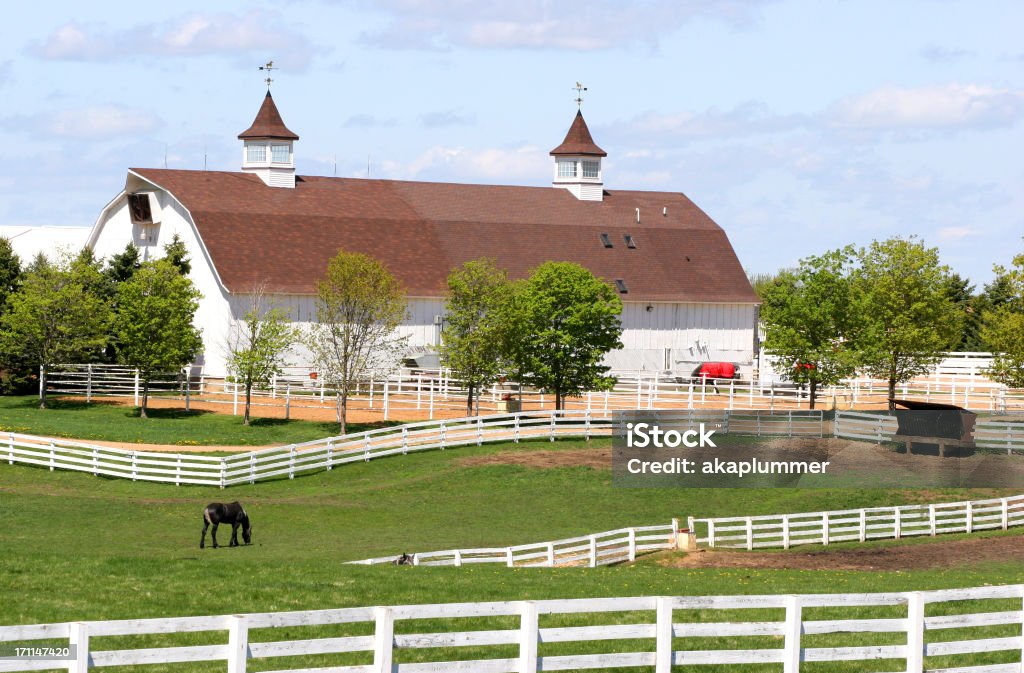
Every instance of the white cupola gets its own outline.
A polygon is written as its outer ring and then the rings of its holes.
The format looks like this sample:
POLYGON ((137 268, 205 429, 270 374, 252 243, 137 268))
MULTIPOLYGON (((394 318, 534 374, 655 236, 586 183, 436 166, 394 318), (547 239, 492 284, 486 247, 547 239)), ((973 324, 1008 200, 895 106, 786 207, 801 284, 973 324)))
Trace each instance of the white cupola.
POLYGON ((265 184, 274 187, 295 188, 295 169, 293 143, 300 138, 286 127, 269 91, 269 89, 252 125, 237 137, 243 141, 242 171, 258 175, 265 184))
POLYGON ((554 171, 553 186, 567 189, 580 200, 603 201, 603 185, 602 158, 608 154, 595 144, 580 110, 577 114, 562 144, 551 151, 550 155, 554 157, 554 171))

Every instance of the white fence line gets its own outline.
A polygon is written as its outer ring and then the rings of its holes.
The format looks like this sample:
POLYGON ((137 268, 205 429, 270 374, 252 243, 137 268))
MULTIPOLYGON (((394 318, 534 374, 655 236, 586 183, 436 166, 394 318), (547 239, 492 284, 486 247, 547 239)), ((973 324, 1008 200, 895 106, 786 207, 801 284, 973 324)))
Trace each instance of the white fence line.
MULTIPOLYGON (((768 380, 720 380, 673 376, 655 372, 623 373, 611 391, 591 392, 566 401, 573 408, 600 411, 667 408, 787 409, 808 406, 807 388, 768 380)), ((380 412, 385 420, 399 410, 420 412, 432 419, 438 414, 465 409, 465 389, 448 369, 407 372, 359 382, 349 408, 380 412)), ((1024 390, 1008 390, 1005 386, 980 379, 935 375, 899 385, 896 393, 902 398, 952 403, 976 410, 1000 413, 1024 408, 1024 390)), ((141 386, 137 371, 116 365, 63 365, 52 366, 46 378, 48 393, 83 396, 88 400, 101 396, 132 398, 139 405, 141 386)), ((287 418, 293 409, 332 407, 334 391, 321 379, 295 375, 275 377, 267 388, 253 388, 251 401, 254 408, 282 407, 287 418)), ((223 379, 170 373, 162 376, 151 387, 152 392, 166 398, 202 401, 209 404, 230 405, 237 416, 244 402, 244 391, 240 385, 223 379)), ((819 406, 848 408, 887 404, 888 391, 886 382, 861 378, 819 390, 819 406)), ((514 411, 516 403, 537 410, 553 403, 552 396, 508 383, 481 391, 480 408, 487 411, 514 411)))
MULTIPOLYGON (((169 453, 126 450, 60 439, 13 433, 0 434, 0 461, 82 472, 137 481, 219 486, 224 487, 325 469, 330 470, 339 465, 412 452, 502 441, 518 442, 525 439, 589 438, 609 435, 613 429, 611 415, 581 410, 531 412, 422 422, 219 457, 211 457, 193 453, 169 453)), ((663 413, 674 422, 706 421, 721 424, 723 433, 796 436, 821 436, 824 421, 821 412, 790 412, 774 415, 745 412, 675 410, 663 413)))
POLYGON ((970 533, 986 530, 1001 530, 1024 525, 1024 494, 1010 497, 948 503, 910 505, 744 517, 690 518, 689 529, 695 534, 697 543, 713 548, 736 548, 750 550, 768 548, 788 549, 795 546, 810 544, 826 545, 839 542, 898 539, 915 536, 933 536, 946 533, 970 533))
MULTIPOLYGON (((867 440, 879 443, 896 439, 897 418, 887 413, 849 412, 836 412, 834 427, 834 433, 836 437, 867 440)), ((1016 451, 1024 451, 1024 418, 987 418, 977 420, 974 431, 975 446, 979 448, 1005 450, 1009 455, 1016 451)))
POLYGON ((437 673, 441 672, 534 673, 538 671, 651 667, 657 673, 669 673, 673 666, 781 664, 783 673, 795 673, 823 662, 865 662, 891 660, 885 670, 956 673, 1017 673, 1021 672, 1024 584, 933 591, 841 594, 627 597, 387 606, 197 617, 79 622, 0 627, 0 642, 29 646, 40 641, 77 646, 73 660, 0 659, 0 673, 66 668, 71 673, 112 666, 139 666, 186 662, 216 662, 230 673, 245 673, 251 660, 259 670, 282 665, 281 671, 331 671, 337 673, 437 673), (185 644, 153 646, 152 635, 160 635, 160 643, 174 642, 173 633, 219 632, 205 645, 185 644), (279 630, 297 627, 321 627, 304 640, 279 630), (608 651, 607 641, 632 641, 625 652, 608 651), (459 648, 455 661, 439 661, 438 657, 453 656, 450 650, 436 648, 459 648), (311 661, 323 663, 330 654, 330 668, 309 668, 311 661), (626 623, 606 623, 614 612, 626 623), (115 647, 106 636, 121 636, 115 647))
MULTIPOLYGON (((497 563, 512 567, 600 566, 635 560, 639 554, 676 548, 679 531, 678 520, 674 519, 670 524, 624 528, 565 539, 506 547, 447 550, 412 554, 412 564, 426 566, 458 566, 483 563, 497 563)), ((370 565, 396 562, 395 555, 348 562, 354 564, 370 565)))

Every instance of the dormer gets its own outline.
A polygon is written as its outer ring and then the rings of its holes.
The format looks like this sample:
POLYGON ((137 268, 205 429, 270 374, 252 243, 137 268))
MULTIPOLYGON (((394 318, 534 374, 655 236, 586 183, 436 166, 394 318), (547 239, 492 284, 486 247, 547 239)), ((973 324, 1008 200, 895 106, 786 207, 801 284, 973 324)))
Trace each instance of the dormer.
POLYGON ((242 171, 258 175, 265 184, 274 187, 295 188, 295 170, 293 144, 300 137, 286 127, 269 91, 268 91, 252 125, 237 137, 243 141, 242 171))
POLYGON ((603 201, 603 185, 602 158, 608 154, 594 142, 580 110, 578 112, 563 142, 549 153, 554 159, 554 171, 553 186, 567 189, 580 200, 603 201))

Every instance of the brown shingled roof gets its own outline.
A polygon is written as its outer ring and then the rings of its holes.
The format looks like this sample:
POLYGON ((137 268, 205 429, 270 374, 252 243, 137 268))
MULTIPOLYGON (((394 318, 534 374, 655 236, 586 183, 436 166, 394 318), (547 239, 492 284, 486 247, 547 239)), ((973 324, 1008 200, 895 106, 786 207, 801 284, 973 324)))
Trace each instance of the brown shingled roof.
POLYGON ((550 151, 551 156, 568 155, 574 155, 607 156, 607 153, 596 144, 593 139, 580 110, 579 109, 562 144, 550 151))
POLYGON ((251 126, 245 131, 238 135, 238 139, 254 139, 261 138, 298 140, 300 137, 286 127, 269 90, 251 126))
POLYGON ((243 293, 260 284, 281 293, 313 294, 332 256, 340 249, 365 253, 381 260, 402 283, 410 297, 443 297, 449 271, 469 260, 490 256, 514 278, 522 278, 544 261, 575 261, 610 282, 623 278, 630 290, 625 300, 726 303, 759 303, 723 230, 683 194, 610 190, 602 201, 580 201, 565 189, 457 184, 302 176, 294 189, 268 187, 252 174, 158 169, 132 169, 136 174, 173 194, 189 210, 223 283, 230 291, 243 293), (627 233, 635 239, 637 249, 629 249, 623 240, 627 233), (599 235, 606 232, 615 247, 606 249, 599 235), (641 211, 641 224, 636 223, 636 208, 641 211))

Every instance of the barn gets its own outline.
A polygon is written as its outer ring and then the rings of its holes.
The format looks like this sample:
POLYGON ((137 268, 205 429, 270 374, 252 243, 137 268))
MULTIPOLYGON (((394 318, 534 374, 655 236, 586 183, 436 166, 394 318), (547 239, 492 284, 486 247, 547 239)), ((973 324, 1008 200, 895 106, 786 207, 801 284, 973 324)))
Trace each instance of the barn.
POLYGON ((162 246, 176 234, 185 242, 193 261, 191 276, 203 295, 195 320, 203 333, 204 351, 198 364, 209 377, 227 375, 225 345, 232 321, 244 314, 255 290, 271 296, 298 324, 315 321, 315 286, 338 249, 362 252, 381 260, 402 283, 409 298, 409 316, 400 330, 409 337, 409 356, 427 359, 436 351, 444 321, 446 278, 451 269, 475 258, 490 257, 517 279, 545 261, 574 261, 615 286, 623 301, 623 349, 609 354, 607 362, 614 370, 687 371, 700 361, 724 360, 748 367, 754 361, 758 300, 723 229, 682 193, 618 190, 605 185, 602 161, 608 155, 595 143, 581 112, 577 112, 563 142, 554 149, 552 187, 459 184, 296 175, 294 149, 299 136, 287 128, 269 90, 251 126, 238 136, 243 147, 240 172, 131 168, 123 189, 101 210, 86 243, 100 257, 116 254, 132 241, 146 258, 162 255, 162 246))

